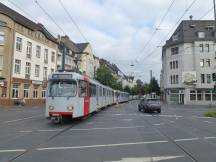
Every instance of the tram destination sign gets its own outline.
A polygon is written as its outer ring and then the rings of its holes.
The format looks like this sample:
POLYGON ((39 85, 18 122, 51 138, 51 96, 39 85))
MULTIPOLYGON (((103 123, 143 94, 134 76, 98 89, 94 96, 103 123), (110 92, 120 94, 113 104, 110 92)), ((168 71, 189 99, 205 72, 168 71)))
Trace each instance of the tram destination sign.
POLYGON ((54 79, 72 79, 72 74, 53 74, 52 77, 54 79))

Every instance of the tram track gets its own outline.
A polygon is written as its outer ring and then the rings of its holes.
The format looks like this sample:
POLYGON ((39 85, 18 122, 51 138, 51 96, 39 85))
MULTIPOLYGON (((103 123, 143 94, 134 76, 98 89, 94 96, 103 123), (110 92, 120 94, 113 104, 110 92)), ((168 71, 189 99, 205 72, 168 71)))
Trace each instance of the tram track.
MULTIPOLYGON (((13 162, 26 154, 32 151, 34 151, 39 147, 45 144, 59 136, 64 133, 68 131, 73 127, 77 125, 82 122, 84 122, 80 119, 79 119, 75 121, 73 121, 73 123, 60 131, 59 131, 51 136, 47 139, 40 143, 35 145, 32 147, 28 149, 27 149, 21 153, 15 156, 6 162, 13 162)), ((86 120, 89 118, 84 119, 86 120)))
MULTIPOLYGON (((150 122, 146 119, 142 117, 140 118, 145 121, 147 123, 152 126, 152 130, 153 129, 168 140, 169 141, 175 145, 177 147, 188 157, 194 162, 198 162, 198 160, 189 152, 180 145, 173 139, 168 135, 165 133, 161 131, 150 122)), ((153 115, 151 116, 159 119, 160 119, 158 116, 153 115)), ((171 125, 172 124, 168 123, 169 124, 171 125)))

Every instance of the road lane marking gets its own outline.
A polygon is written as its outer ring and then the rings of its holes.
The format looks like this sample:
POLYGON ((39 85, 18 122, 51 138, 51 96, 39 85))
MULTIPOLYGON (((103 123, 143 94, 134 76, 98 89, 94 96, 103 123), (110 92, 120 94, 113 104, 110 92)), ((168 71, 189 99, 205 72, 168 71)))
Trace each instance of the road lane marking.
POLYGON ((204 137, 204 139, 216 139, 216 137, 204 137))
POLYGON ((5 123, 10 123, 20 121, 29 119, 34 118, 41 116, 43 115, 39 115, 37 116, 32 116, 18 119, 6 121, 2 122, 5 123))
POLYGON ((134 119, 121 119, 124 121, 132 121, 134 119))
MULTIPOLYGON (((115 162, 153 162, 151 161, 155 162, 165 160, 169 160, 179 158, 185 157, 184 155, 181 155, 177 156, 161 156, 149 157, 151 156, 147 157, 143 157, 131 158, 122 158, 121 160, 117 161, 115 161, 115 162)), ((114 161, 104 161, 105 162, 114 162, 114 161)))
POLYGON ((203 121, 210 124, 212 124, 214 122, 208 121, 203 121))
POLYGON ((21 131, 18 132, 22 133, 30 133, 34 131, 31 130, 25 130, 21 131))
POLYGON ((138 126, 124 127, 109 127, 105 128, 104 126, 104 128, 102 127, 88 128, 82 128, 84 129, 80 128, 75 129, 77 128, 74 128, 70 129, 71 131, 75 131, 73 130, 77 131, 82 130, 80 131, 93 130, 105 130, 120 129, 127 129, 142 128, 146 126, 144 126, 140 125, 142 126, 138 126))
POLYGON ((169 141, 165 141, 166 140, 162 141, 156 141, 142 142, 126 143, 109 144, 97 145, 91 145, 81 146, 77 146, 61 147, 55 147, 43 148, 39 148, 35 149, 38 151, 51 150, 60 150, 75 149, 80 149, 91 148, 106 147, 124 146, 135 145, 151 144, 163 143, 167 143, 169 141))
POLYGON ((163 124, 165 123, 157 123, 152 125, 156 126, 165 125, 163 124))
POLYGON ((50 129, 44 130, 46 129, 42 130, 36 130, 39 132, 50 132, 61 131, 65 129, 50 129))
POLYGON ((27 150, 25 149, 15 149, 13 150, 0 150, 0 153, 15 152, 25 152, 27 150))
POLYGON ((175 142, 188 141, 199 140, 199 138, 188 138, 186 139, 178 139, 174 140, 175 142))

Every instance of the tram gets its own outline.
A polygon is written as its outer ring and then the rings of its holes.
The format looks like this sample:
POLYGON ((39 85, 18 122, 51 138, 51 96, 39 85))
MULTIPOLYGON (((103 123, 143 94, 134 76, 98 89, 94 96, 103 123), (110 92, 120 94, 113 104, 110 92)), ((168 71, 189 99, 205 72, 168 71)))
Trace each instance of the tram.
POLYGON ((129 101, 129 95, 128 93, 113 89, 107 86, 102 85, 101 83, 86 76, 75 72, 67 72, 63 71, 61 72, 57 72, 53 73, 49 76, 48 83, 46 102, 46 109, 45 114, 47 118, 53 121, 58 122, 62 122, 66 118, 74 118, 83 117, 101 109, 101 108, 120 103, 129 101))

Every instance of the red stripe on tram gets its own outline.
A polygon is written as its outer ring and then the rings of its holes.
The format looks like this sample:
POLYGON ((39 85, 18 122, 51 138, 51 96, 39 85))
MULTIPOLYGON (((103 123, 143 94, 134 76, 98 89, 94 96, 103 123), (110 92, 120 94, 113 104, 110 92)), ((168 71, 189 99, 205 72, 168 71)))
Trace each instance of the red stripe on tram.
POLYGON ((88 115, 90 112, 90 95, 89 91, 90 85, 88 77, 84 76, 84 80, 86 81, 87 85, 86 89, 87 87, 87 96, 84 97, 84 115, 88 115))

